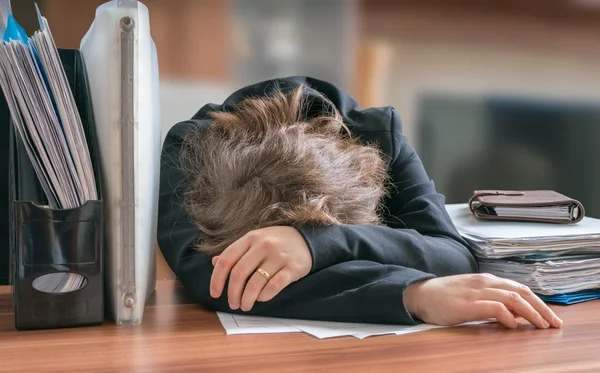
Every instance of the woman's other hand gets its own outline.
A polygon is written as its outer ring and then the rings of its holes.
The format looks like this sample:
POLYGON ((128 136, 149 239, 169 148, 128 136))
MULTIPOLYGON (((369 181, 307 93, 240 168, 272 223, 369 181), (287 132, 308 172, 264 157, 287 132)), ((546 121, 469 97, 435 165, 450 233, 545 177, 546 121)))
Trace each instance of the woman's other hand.
POLYGON ((527 287, 511 280, 504 279, 488 274, 467 274, 430 279, 413 284, 408 287, 404 295, 406 308, 413 316, 427 323, 447 326, 492 318, 509 328, 516 328, 518 324, 516 318, 522 317, 538 328, 560 327, 563 323, 548 306, 527 287))
POLYGON ((298 231, 292 227, 282 226, 275 226, 256 230, 250 232, 232 244, 219 255, 212 260, 214 267, 210 286, 211 296, 216 298, 221 296, 225 283, 229 276, 228 293, 229 307, 234 310, 240 308, 244 311, 249 311, 256 301, 264 302, 270 300, 288 285, 302 278, 308 274, 312 266, 312 257, 305 241, 298 231), (260 274, 259 267, 264 273, 260 274))

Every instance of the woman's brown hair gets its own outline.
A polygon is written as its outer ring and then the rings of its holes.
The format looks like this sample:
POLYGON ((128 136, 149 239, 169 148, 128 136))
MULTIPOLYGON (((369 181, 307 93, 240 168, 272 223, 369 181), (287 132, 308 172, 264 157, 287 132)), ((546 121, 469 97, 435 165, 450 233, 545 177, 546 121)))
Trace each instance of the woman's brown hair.
POLYGON ((265 97, 245 99, 234 110, 210 113, 212 123, 204 132, 198 131, 187 136, 182 147, 181 165, 190 177, 190 186, 185 195, 185 206, 193 222, 202 233, 198 249, 209 255, 218 255, 229 245, 249 231, 270 226, 305 224, 322 225, 345 224, 380 224, 379 211, 387 180, 386 164, 375 146, 364 144, 350 136, 340 114, 333 108, 310 118, 307 113, 314 108, 314 103, 307 94, 304 87, 300 86, 287 94, 279 90, 265 97))

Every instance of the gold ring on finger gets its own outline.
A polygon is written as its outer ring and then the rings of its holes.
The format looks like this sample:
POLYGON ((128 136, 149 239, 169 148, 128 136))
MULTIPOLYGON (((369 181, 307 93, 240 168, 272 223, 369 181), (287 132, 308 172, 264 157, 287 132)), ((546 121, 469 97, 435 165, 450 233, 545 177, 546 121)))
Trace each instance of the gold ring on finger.
POLYGON ((268 272, 261 268, 257 268, 256 272, 260 273, 267 281, 269 281, 271 276, 270 275, 268 272))

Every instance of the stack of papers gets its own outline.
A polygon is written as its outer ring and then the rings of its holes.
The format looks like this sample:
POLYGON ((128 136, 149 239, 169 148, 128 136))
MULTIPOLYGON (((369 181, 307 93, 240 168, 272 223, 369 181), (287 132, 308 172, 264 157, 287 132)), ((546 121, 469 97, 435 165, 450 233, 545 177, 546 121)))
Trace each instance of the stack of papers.
POLYGON ((552 224, 548 223, 484 220, 476 218, 469 209, 467 204, 454 204, 445 206, 460 235, 471 243, 476 255, 482 258, 499 258, 522 257, 540 254, 556 256, 568 253, 591 254, 600 254, 600 219, 586 217, 580 222, 576 224, 552 224))
POLYGON ((479 263, 481 272, 492 273, 500 277, 508 278, 528 286, 531 290, 540 295, 566 294, 593 289, 600 289, 600 258, 596 257, 589 258, 585 256, 569 256, 552 259, 514 260, 496 259, 498 260, 479 259, 479 263))
POLYGON ((56 47, 46 20, 37 9, 40 28, 30 39, 10 13, 0 48, 0 84, 7 101, 16 132, 23 144, 51 208, 56 209, 66 209, 79 207, 89 200, 97 200, 96 184, 91 159, 79 113, 56 47))
MULTIPOLYGON (((362 339, 373 336, 394 334, 400 335, 447 327, 428 324, 423 324, 412 326, 351 323, 316 321, 262 317, 216 312, 219 318, 228 335, 245 334, 295 333, 296 332, 303 332, 319 339, 350 336, 355 338, 362 339)), ((467 326, 493 322, 488 320, 460 324, 459 326, 467 326)))
MULTIPOLYGON (((470 211, 467 204, 446 205, 447 211, 462 237, 468 241, 480 265, 480 271, 516 281, 529 287, 538 294, 547 296, 573 294, 583 291, 596 290, 600 291, 600 219, 586 217, 578 224, 555 224, 531 222, 497 221, 477 219, 470 211)), ((590 298, 573 295, 573 298, 563 297, 564 303, 571 303, 577 300, 582 301, 590 298)))

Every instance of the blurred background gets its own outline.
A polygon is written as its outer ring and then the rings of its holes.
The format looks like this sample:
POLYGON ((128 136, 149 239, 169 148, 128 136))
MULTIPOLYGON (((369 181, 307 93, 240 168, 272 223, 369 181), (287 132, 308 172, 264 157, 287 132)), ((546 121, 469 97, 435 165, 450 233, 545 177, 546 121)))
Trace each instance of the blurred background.
MULTIPOLYGON (((600 0, 504 0, 500 1, 452 0, 145 0, 151 16, 151 31, 158 50, 160 68, 163 135, 177 122, 188 119, 206 102, 220 102, 236 88, 262 80, 285 75, 308 75, 333 82, 353 94, 362 107, 388 105, 395 106, 402 117, 404 132, 421 157, 431 178, 450 203, 465 203, 474 189, 494 188, 553 189, 583 201, 589 216, 600 217, 600 151, 597 147, 600 137, 600 0)), ((37 0, 42 12, 47 17, 58 48, 76 48, 93 20, 95 10, 102 0, 37 0)), ((30 34, 38 27, 32 0, 13 1, 14 14, 30 34)))

